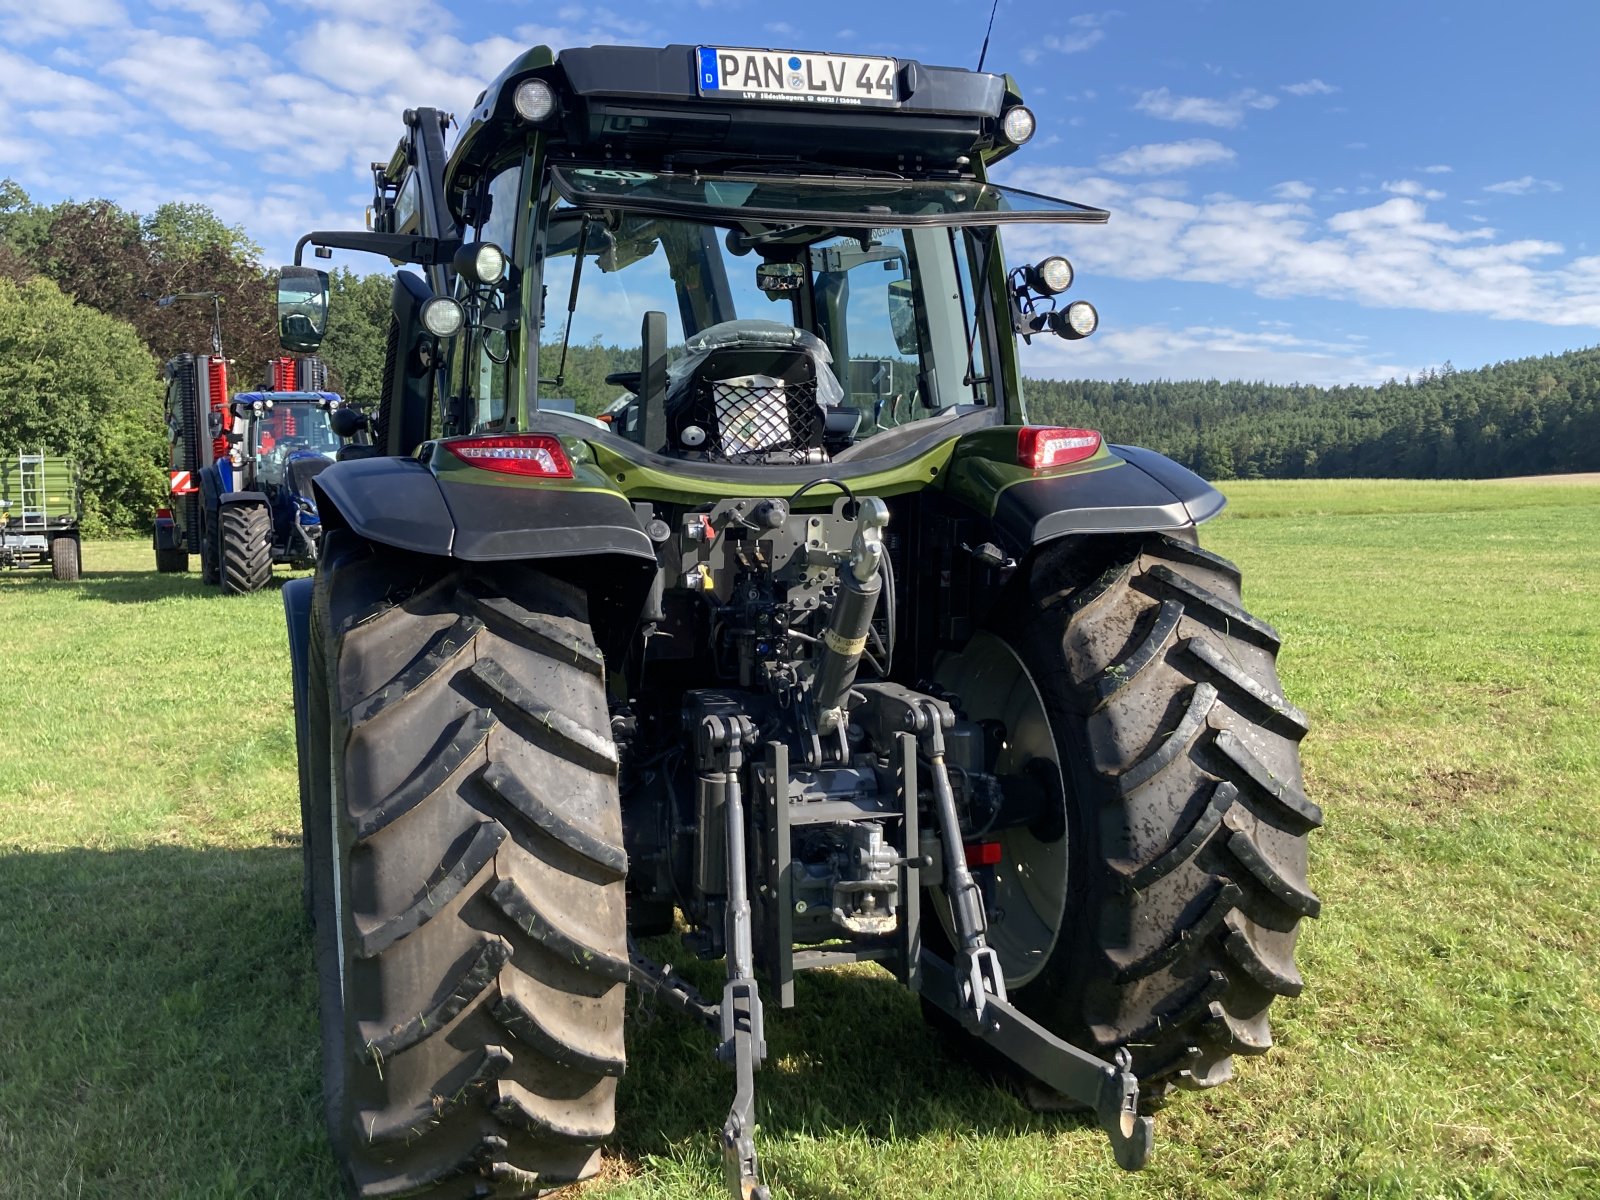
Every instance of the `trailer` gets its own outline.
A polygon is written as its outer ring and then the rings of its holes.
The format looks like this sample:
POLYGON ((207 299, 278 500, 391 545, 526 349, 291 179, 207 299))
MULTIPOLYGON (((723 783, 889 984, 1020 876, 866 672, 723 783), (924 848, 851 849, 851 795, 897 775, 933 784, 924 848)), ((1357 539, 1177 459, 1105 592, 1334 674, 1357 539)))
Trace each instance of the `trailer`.
POLYGON ((80 577, 82 498, 77 465, 70 457, 49 455, 43 450, 6 457, 0 465, 0 568, 49 567, 55 580, 72 581, 80 577))

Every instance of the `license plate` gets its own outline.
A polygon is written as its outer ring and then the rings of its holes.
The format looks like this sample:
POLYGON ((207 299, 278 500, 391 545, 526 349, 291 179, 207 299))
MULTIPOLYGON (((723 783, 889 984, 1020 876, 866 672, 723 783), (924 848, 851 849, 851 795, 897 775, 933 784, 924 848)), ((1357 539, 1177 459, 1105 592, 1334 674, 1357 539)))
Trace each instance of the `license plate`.
POLYGON ((698 94, 703 97, 843 105, 894 105, 899 102, 896 60, 890 58, 712 47, 698 47, 698 94))

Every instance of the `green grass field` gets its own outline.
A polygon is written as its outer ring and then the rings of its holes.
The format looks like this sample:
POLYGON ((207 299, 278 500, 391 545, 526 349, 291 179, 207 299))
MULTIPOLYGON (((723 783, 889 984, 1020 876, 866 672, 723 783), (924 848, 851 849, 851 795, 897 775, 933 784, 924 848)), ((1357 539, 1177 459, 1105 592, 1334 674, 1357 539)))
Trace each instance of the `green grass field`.
MULTIPOLYGON (((944 1197, 1597 1197, 1600 1181, 1600 484, 1258 483, 1229 485, 1233 505, 1205 539, 1245 567, 1247 603, 1283 630, 1285 688, 1316 723, 1304 749, 1309 789, 1329 817, 1313 846, 1312 880, 1326 908, 1301 941, 1306 994, 1277 1008, 1275 1051, 1243 1062, 1232 1087, 1178 1097, 1158 1118, 1156 1155, 1143 1175, 1121 1176, 1099 1134, 1081 1118, 1036 1116, 941 1053, 906 995, 865 971, 803 977, 796 1011, 768 1011, 772 1056, 760 1079, 762 1152, 777 1196, 814 1200, 944 1197)), ((147 546, 91 542, 82 583, 63 586, 35 572, 0 578, 0 1197, 138 1200, 336 1196, 321 1127, 310 945, 300 914, 298 819, 287 659, 277 592, 223 599, 189 577, 156 576, 147 546)), ((714 1139, 732 1089, 699 1030, 633 1006, 620 1126, 606 1175, 584 1197, 722 1197, 714 1139)))

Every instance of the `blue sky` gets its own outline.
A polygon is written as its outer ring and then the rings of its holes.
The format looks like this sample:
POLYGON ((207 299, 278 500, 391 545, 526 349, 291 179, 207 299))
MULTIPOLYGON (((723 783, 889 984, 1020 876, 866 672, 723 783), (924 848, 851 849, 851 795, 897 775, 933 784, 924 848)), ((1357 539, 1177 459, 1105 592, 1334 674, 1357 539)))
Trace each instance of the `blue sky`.
MULTIPOLYGON (((1108 378, 1215 377, 1327 383, 1375 381, 1451 361, 1458 367, 1600 343, 1600 167, 1593 57, 1600 40, 1600 4, 1530 0, 1512 7, 1475 0, 1426 3, 1176 0, 1108 6, 1000 2, 987 68, 1014 73, 1041 122, 1038 137, 1004 167, 1004 180, 1112 209, 1109 226, 1067 231, 1037 229, 1008 238, 1012 258, 1064 249, 1079 269, 1073 294, 1097 303, 1102 332, 1082 343, 1037 339, 1028 361, 1033 373, 1108 378)), ((936 0, 770 5, 748 0, 666 0, 601 7, 504 1, 489 5, 420 0, 0 0, 0 168, 41 200, 105 196, 143 212, 168 199, 201 200, 248 230, 276 262, 307 228, 359 227, 371 192, 366 164, 393 152, 402 108, 426 103, 464 112, 479 89, 526 45, 690 42, 883 54, 974 66, 989 5, 936 0)))

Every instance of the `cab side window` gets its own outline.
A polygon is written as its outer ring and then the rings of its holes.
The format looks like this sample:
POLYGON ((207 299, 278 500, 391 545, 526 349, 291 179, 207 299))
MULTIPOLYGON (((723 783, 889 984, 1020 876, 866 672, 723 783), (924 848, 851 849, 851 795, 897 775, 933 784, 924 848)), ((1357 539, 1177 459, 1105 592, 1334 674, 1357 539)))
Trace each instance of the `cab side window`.
MULTIPOLYGON (((461 376, 452 379, 452 394, 465 397, 468 408, 466 423, 475 432, 492 432, 504 428, 516 384, 515 337, 496 316, 513 315, 517 300, 506 278, 496 285, 478 289, 475 297, 467 294, 464 280, 460 285, 459 297, 465 304, 479 306, 479 322, 472 328, 459 358, 461 376)), ((493 174, 486 189, 487 206, 471 234, 472 240, 491 242, 500 247, 510 261, 513 255, 518 226, 522 160, 519 156, 493 174)))

